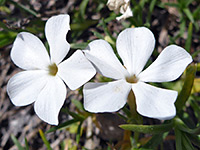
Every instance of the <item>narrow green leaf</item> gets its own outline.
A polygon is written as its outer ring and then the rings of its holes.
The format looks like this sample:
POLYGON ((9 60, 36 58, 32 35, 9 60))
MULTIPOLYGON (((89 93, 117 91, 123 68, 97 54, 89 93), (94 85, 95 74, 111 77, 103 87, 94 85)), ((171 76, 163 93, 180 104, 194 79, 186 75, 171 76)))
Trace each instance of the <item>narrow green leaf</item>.
POLYGON ((195 21, 196 20, 200 19, 200 7, 199 7, 195 9, 193 13, 193 17, 195 21))
POLYGON ((200 148, 200 136, 189 134, 187 134, 192 143, 196 146, 200 148))
POLYGON ((84 20, 85 16, 85 12, 87 5, 89 1, 90 0, 82 0, 81 4, 80 5, 80 14, 82 19, 84 20))
POLYGON ((29 150, 29 147, 28 142, 26 137, 25 140, 25 149, 28 150, 29 150))
POLYGON ((184 133, 183 132, 182 137, 183 142, 182 143, 184 147, 188 150, 194 150, 194 148, 190 140, 186 134, 184 133))
POLYGON ((155 125, 144 125, 128 124, 120 125, 121 128, 126 130, 130 130, 136 132, 151 134, 159 134, 170 131, 173 127, 173 122, 171 122, 167 124, 155 125))
POLYGON ((181 130, 187 133, 192 134, 196 134, 196 135, 200 134, 200 127, 199 127, 192 129, 191 129, 188 127, 187 126, 181 119, 177 118, 174 119, 175 121, 176 126, 180 129, 178 130, 181 130))
POLYGON ((195 64, 191 64, 187 67, 186 71, 186 75, 183 87, 177 98, 176 102, 175 103, 177 111, 179 112, 185 104, 189 96, 190 96, 193 85, 194 80, 196 71, 196 66, 195 64))
POLYGON ((163 142, 163 140, 166 136, 167 135, 169 134, 167 133, 165 134, 157 134, 152 136, 152 138, 142 147, 145 148, 156 149, 156 148, 159 144, 163 142))
POLYGON ((44 133, 46 133, 55 132, 53 131, 64 129, 68 127, 72 124, 77 123, 75 122, 79 122, 79 120, 73 119, 71 120, 69 120, 57 126, 53 127, 44 133))
POLYGON ((183 11, 191 22, 194 23, 194 19, 192 14, 190 10, 188 9, 190 8, 184 8, 183 11))
POLYGON ((103 18, 102 20, 101 24, 102 22, 102 26, 104 30, 104 31, 108 37, 109 36, 113 41, 117 41, 116 40, 112 35, 108 29, 106 24, 103 18))
POLYGON ((76 30, 82 31, 93 25, 97 24, 99 22, 96 20, 86 20, 82 23, 74 23, 70 24, 71 31, 72 29, 73 31, 76 30))
POLYGON ((27 12, 31 14, 36 17, 37 17, 41 16, 34 11, 28 8, 22 4, 14 1, 13 0, 9 0, 9 2, 11 2, 13 4, 17 7, 25 11, 26 12, 27 12))
POLYGON ((153 10, 154 10, 155 5, 157 1, 158 0, 152 0, 150 3, 149 12, 147 18, 146 24, 149 23, 150 25, 150 22, 153 10))
POLYGON ((6 0, 0 0, 0 5, 4 5, 4 4, 6 0))
POLYGON ((81 134, 81 127, 83 122, 79 122, 81 123, 79 124, 76 136, 76 142, 78 145, 80 140, 81 134))
POLYGON ((83 121, 85 119, 85 115, 84 117, 83 115, 72 112, 67 108, 64 108, 60 110, 64 112, 65 112, 71 116, 75 119, 81 121, 83 121))
POLYGON ((180 130, 176 127, 175 130, 175 134, 176 142, 175 140, 176 144, 176 149, 178 150, 182 150, 182 135, 180 130))
POLYGON ((185 1, 185 6, 188 7, 188 5, 194 1, 195 0, 185 0, 184 3, 185 1))
POLYGON ((11 135, 11 138, 15 145, 17 146, 18 150, 24 150, 24 148, 23 147, 14 135, 11 135))
POLYGON ((39 128, 39 133, 42 139, 48 150, 53 150, 50 145, 50 144, 46 138, 42 130, 40 129, 39 128))
POLYGON ((71 100, 72 102, 79 110, 84 111, 84 109, 83 105, 79 100, 73 99, 71 100))
POLYGON ((193 26, 194 25, 190 22, 188 30, 187 39, 185 44, 185 48, 189 53, 190 51, 192 40, 193 26))
POLYGON ((174 8, 179 8, 179 5, 176 3, 164 3, 165 6, 176 7, 174 8))
POLYGON ((183 36, 185 32, 186 25, 186 21, 183 19, 181 22, 180 27, 180 31, 179 29, 180 33, 179 32, 180 36, 183 36))
POLYGON ((99 33, 100 32, 92 31, 94 35, 95 36, 100 39, 104 39, 104 36, 99 33))
POLYGON ((84 42, 82 43, 72 43, 70 44, 70 48, 75 49, 85 49, 87 47, 88 43, 84 42))
POLYGON ((1 48, 10 44, 13 42, 17 34, 18 33, 14 32, 1 31, 0 34, 0 48, 1 48))

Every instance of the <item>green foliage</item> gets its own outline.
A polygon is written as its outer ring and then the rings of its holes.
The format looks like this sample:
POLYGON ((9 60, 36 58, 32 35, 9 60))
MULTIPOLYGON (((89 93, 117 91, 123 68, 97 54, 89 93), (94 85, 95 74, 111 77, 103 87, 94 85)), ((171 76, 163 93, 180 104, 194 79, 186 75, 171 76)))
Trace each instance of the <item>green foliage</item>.
POLYGON ((39 133, 43 141, 47 148, 47 150, 53 150, 50 145, 50 144, 46 138, 42 130, 40 129, 39 128, 39 133))
POLYGON ((196 65, 192 64, 189 66, 188 67, 186 71, 186 76, 183 87, 175 103, 176 107, 178 111, 179 112, 185 104, 189 97, 190 96, 193 85, 194 80, 196 72, 196 65))
POLYGON ((144 125, 130 124, 120 125, 120 127, 126 130, 130 130, 134 132, 137 132, 149 134, 159 134, 170 131, 171 130, 173 126, 173 122, 170 122, 170 123, 158 125, 144 125))
POLYGON ((18 150, 24 150, 24 148, 17 139, 14 135, 11 135, 11 138, 15 145, 17 146, 18 150))

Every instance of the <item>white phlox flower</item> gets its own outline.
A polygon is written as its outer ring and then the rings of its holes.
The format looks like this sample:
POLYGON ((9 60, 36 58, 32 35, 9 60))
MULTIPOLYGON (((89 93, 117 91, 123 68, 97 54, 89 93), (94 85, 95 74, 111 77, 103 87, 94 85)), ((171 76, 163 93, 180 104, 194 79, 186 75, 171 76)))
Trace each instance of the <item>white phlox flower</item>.
POLYGON ((58 115, 61 108, 64 103, 66 97, 67 91, 65 84, 72 90, 74 90, 78 88, 84 84, 93 77, 96 72, 95 69, 80 50, 78 50, 70 57, 66 61, 61 62, 69 51, 70 47, 69 43, 66 40, 67 31, 71 29, 69 23, 70 19, 68 14, 64 15, 53 16, 46 22, 45 29, 45 33, 50 49, 50 57, 45 47, 39 38, 32 34, 27 32, 22 32, 18 34, 14 42, 13 46, 11 50, 11 58, 14 63, 19 67, 25 70, 14 75, 9 81, 7 85, 7 92, 13 104, 17 106, 24 106, 30 104, 34 102, 34 109, 36 113, 41 119, 50 124, 54 125, 58 125, 58 115))
POLYGON ((179 46, 173 45, 167 46, 153 63, 147 68, 143 70, 146 63, 154 50, 155 42, 154 36, 150 30, 144 27, 139 27, 137 28, 130 28, 126 29, 120 33, 117 39, 116 44, 117 51, 123 62, 124 67, 120 62, 115 55, 110 45, 105 40, 97 40, 90 42, 85 52, 86 57, 93 63, 99 73, 106 77, 114 79, 114 81, 105 83, 86 83, 83 89, 84 99, 84 106, 87 111, 96 113, 101 112, 113 112, 117 111, 125 105, 130 91, 132 90, 135 96, 136 102, 137 112, 142 115, 147 117, 160 119, 161 120, 165 120, 173 118, 176 114, 176 110, 174 104, 178 94, 178 92, 176 91, 159 88, 146 83, 147 82, 163 82, 172 81, 178 78, 183 72, 187 66, 192 62, 192 58, 189 53, 179 46))
POLYGON ((133 16, 133 15, 130 5, 130 0, 108 0, 107 5, 110 10, 112 10, 122 13, 120 14, 123 14, 115 19, 120 20, 128 18, 133 16))

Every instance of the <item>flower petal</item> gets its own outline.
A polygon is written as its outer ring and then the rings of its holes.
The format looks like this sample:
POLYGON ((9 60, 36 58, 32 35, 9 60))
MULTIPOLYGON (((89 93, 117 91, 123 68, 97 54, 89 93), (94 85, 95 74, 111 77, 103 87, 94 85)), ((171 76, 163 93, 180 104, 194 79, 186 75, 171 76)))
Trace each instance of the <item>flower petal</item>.
POLYGON ((121 79, 125 77, 128 73, 126 70, 119 61, 115 55, 111 46, 106 41, 102 40, 95 40, 90 43, 89 44, 87 48, 89 50, 84 51, 86 56, 95 66, 98 71, 99 72, 104 76, 111 78, 117 79, 121 79))
POLYGON ((164 49, 155 61, 145 70, 139 75, 139 79, 142 81, 147 82, 165 82, 174 80, 178 78, 183 72, 188 65, 189 64, 192 62, 192 58, 188 52, 182 48, 178 46, 174 45, 170 45, 164 49))
POLYGON ((64 103, 66 97, 66 93, 67 93, 66 87, 62 80, 58 77, 53 76, 49 76, 48 78, 48 82, 44 88, 43 88, 38 97, 34 105, 34 108, 37 115, 43 120, 48 123, 53 125, 57 125, 58 123, 58 115, 60 110, 64 103))
POLYGON ((133 75, 135 74, 136 76, 141 72, 145 65, 147 61, 151 55, 154 49, 155 41, 154 36, 150 30, 144 27, 140 27, 136 28, 130 28, 126 29, 120 33, 117 39, 116 46, 117 46, 117 50, 124 64, 131 75, 133 75))
POLYGON ((137 111, 142 115, 147 117, 154 118, 162 120, 167 120, 173 118, 176 114, 176 110, 174 104, 175 101, 177 97, 178 93, 177 91, 170 90, 158 88, 142 82, 139 82, 135 84, 132 84, 132 88, 136 98, 137 111))
POLYGON ((59 64, 64 58, 67 54, 70 48, 70 44, 66 41, 66 37, 68 32, 69 29, 70 31, 70 24, 69 26, 70 19, 69 15, 65 14, 66 15, 62 14, 60 15, 51 17, 46 23, 45 30, 46 37, 49 44, 50 50, 50 54, 52 63, 54 63, 59 64))
POLYGON ((101 112, 113 112, 117 111, 125 105, 127 100, 128 95, 131 89, 131 84, 130 84, 123 80, 119 80, 115 81, 106 83, 88 83, 84 86, 83 90, 84 98, 84 107, 87 111, 96 113, 101 112))
POLYGON ((7 92, 13 104, 17 106, 24 106, 33 103, 36 99, 40 92, 43 88, 45 85, 47 81, 46 78, 48 73, 46 71, 40 70, 36 70, 32 71, 26 71, 20 72, 15 75, 8 81, 7 88, 7 92))
POLYGON ((95 75, 96 71, 92 64, 91 64, 80 50, 77 50, 72 56, 63 62, 58 65, 58 74, 64 81, 68 86, 70 89, 74 90, 78 88, 84 84, 88 81, 95 75))
POLYGON ((116 18, 118 21, 124 19, 128 18, 133 16, 133 13, 131 9, 130 4, 128 1, 126 4, 122 5, 120 9, 120 13, 122 13, 122 15, 116 18))
POLYGON ((26 32, 22 32, 18 34, 14 42, 11 52, 11 58, 15 64, 21 68, 26 70, 37 69, 46 69, 50 62, 49 56, 46 50, 46 49, 40 39, 38 38, 34 35, 30 33, 26 32))

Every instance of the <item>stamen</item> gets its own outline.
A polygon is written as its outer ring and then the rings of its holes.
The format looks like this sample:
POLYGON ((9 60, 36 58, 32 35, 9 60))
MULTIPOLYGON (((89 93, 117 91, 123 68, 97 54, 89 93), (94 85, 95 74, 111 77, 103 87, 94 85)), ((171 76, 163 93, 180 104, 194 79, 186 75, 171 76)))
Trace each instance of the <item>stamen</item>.
POLYGON ((51 65, 49 65, 49 74, 53 76, 55 76, 57 74, 58 70, 58 68, 56 64, 54 63, 51 65))
POLYGON ((128 77, 126 77, 126 81, 129 83, 137 83, 138 82, 138 78, 134 75, 128 77))

